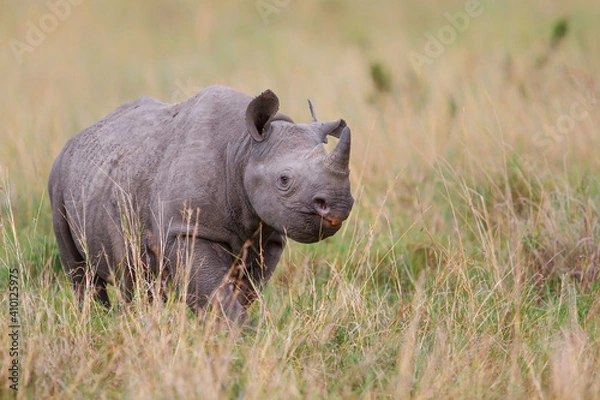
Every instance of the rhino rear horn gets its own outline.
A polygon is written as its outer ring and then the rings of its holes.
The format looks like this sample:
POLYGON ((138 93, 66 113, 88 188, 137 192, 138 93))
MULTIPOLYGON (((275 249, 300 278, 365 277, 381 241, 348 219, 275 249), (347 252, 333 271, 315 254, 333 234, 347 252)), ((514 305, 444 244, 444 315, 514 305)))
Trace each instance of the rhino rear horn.
POLYGON ((271 122, 277 113, 279 108, 279 101, 277 96, 271 90, 267 89, 262 93, 251 101, 248 106, 246 112, 246 125, 249 132, 254 139, 259 142, 263 141, 270 128, 271 122))
POLYGON ((314 105, 310 99, 310 98, 307 99, 308 103, 310 112, 311 112, 312 122, 317 122, 317 119, 315 111, 314 105))
POLYGON ((351 132, 349 127, 344 124, 344 127, 343 127, 339 136, 339 140, 336 146, 329 155, 329 163, 332 169, 343 172, 347 172, 349 169, 349 163, 351 143, 351 132))

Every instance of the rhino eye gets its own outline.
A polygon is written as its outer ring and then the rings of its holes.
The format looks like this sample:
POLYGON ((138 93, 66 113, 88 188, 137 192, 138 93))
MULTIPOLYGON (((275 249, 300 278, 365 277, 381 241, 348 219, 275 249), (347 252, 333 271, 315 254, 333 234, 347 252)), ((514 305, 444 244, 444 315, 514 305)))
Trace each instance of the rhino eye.
POLYGON ((289 189, 292 179, 288 174, 281 174, 278 179, 277 181, 277 185, 281 190, 285 190, 289 189))

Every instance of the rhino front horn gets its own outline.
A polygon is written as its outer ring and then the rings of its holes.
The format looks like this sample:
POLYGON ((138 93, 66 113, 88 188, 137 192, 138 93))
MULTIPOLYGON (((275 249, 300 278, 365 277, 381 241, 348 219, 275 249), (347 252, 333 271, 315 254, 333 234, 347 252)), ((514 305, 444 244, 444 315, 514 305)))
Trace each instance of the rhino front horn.
POLYGON ((349 172, 349 163, 351 143, 351 133, 350 128, 346 126, 343 129, 338 142, 336 146, 333 150, 329 155, 329 159, 330 165, 333 169, 342 172, 349 172))

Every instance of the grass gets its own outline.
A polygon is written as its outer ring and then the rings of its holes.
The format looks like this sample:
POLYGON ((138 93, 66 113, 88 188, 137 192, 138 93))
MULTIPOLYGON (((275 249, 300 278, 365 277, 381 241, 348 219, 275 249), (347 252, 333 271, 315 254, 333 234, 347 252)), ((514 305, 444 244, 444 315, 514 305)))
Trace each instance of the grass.
MULTIPOLYGON (((424 32, 435 34, 448 23, 443 14, 463 11, 465 2, 369 2, 369 6, 343 1, 291 2, 263 21, 253 2, 200 5, 185 1, 172 5, 138 0, 127 2, 83 2, 19 64, 8 50, 0 54, 0 69, 5 77, 0 100, 0 286, 0 319, 4 330, 0 336, 0 398, 418 398, 522 398, 561 399, 600 398, 600 279, 600 158, 598 92, 594 84, 600 64, 595 48, 600 7, 591 0, 562 3, 481 2, 484 11, 429 65, 417 72, 407 58, 408 51, 424 52, 424 32), (140 293, 129 308, 106 312, 88 298, 80 308, 60 264, 52 230, 46 182, 51 163, 68 138, 124 102, 146 94, 177 102, 212 83, 223 83, 252 95, 270 87, 281 98, 282 110, 301 123, 311 120, 305 98, 313 99, 319 119, 345 118, 353 129, 352 182, 357 205, 342 231, 332 238, 314 245, 290 244, 271 282, 250 310, 255 324, 242 332, 227 333, 211 313, 196 319, 174 291, 165 302, 150 302, 140 293), (18 393, 10 389, 9 270, 17 269, 20 320, 18 393)), ((28 20, 35 22, 49 12, 45 1, 28 1, 2 6, 0 38, 25 40, 28 20)))

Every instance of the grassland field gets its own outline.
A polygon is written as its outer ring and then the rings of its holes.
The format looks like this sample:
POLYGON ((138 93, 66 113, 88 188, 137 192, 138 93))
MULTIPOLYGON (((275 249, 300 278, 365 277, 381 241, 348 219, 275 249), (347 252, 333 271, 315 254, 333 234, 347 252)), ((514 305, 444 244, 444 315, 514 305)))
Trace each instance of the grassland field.
POLYGON ((256 399, 273 398, 350 399, 600 399, 600 113, 597 82, 600 76, 600 2, 592 0, 468 1, 307 0, 175 1, 26 0, 0 3, 0 288, 0 398, 45 399, 256 399), (180 102, 210 84, 224 84, 253 95, 269 88, 279 95, 282 110, 300 123, 311 121, 305 98, 311 97, 320 120, 344 118, 352 128, 351 181, 356 204, 349 220, 336 236, 314 245, 289 244, 273 279, 250 310, 254 326, 236 334, 222 329, 214 313, 195 318, 174 291, 165 302, 151 302, 140 292, 128 308, 107 312, 88 298, 80 308, 58 258, 46 186, 50 166, 67 139, 125 102, 146 94, 168 102, 180 102))

